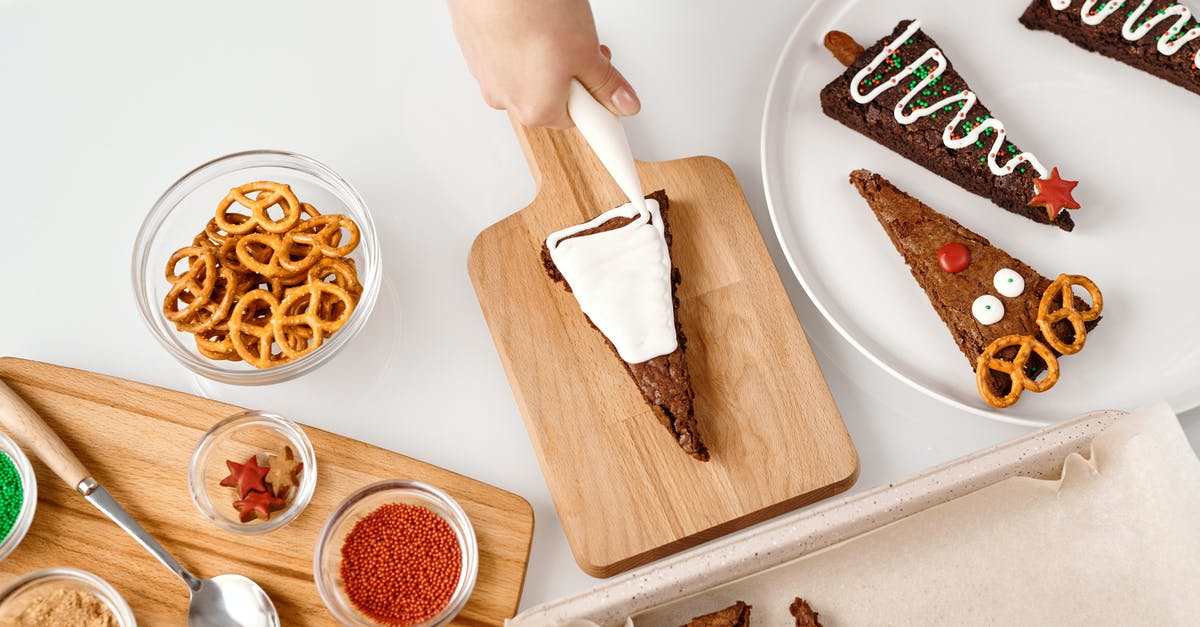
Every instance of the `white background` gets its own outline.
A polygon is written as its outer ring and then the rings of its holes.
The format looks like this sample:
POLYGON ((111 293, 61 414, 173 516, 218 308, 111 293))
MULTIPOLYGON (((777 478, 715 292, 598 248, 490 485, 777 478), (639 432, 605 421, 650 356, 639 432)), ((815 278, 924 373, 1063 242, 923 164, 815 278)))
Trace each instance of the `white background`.
MULTIPOLYGON (((304 422, 422 459, 518 493, 533 503, 537 523, 522 608, 596 584, 574 564, 465 271, 466 250, 477 232, 528 203, 536 192, 505 116, 485 108, 458 52, 444 7, 438 1, 72 2, 0 0, 0 223, 3 227, 0 353, 107 373, 284 413, 304 422), (129 260, 134 234, 156 196, 185 171, 215 156, 254 147, 296 150, 325 162, 357 187, 373 210, 383 245, 385 284, 375 313, 361 336, 330 364, 302 380, 271 388, 240 389, 202 384, 172 360, 143 327, 130 293, 129 260)), ((648 161, 704 154, 717 156, 733 166, 784 278, 862 458, 860 491, 1026 432, 944 407, 899 383, 862 357, 821 318, 786 269, 766 213, 759 171, 759 128, 767 84, 782 44, 809 3, 800 1, 597 0, 594 8, 602 40, 614 49, 614 60, 640 91, 644 112, 627 124, 636 156, 648 161)), ((1200 443, 1200 414, 1182 417, 1194 445, 1200 443)))

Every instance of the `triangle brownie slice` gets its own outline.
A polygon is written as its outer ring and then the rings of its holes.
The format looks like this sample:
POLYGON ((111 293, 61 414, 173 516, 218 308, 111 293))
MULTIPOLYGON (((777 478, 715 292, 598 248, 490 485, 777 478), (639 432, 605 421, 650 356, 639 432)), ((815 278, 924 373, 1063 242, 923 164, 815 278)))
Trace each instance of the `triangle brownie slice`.
POLYGON ((1075 226, 1072 217, 1064 210, 1080 208, 1071 195, 1075 182, 1062 180, 1056 172, 1006 139, 1007 129, 978 98, 934 40, 923 32, 917 20, 900 21, 892 33, 865 50, 847 34, 835 30, 826 35, 825 45, 848 68, 819 92, 823 111, 832 118, 947 179, 1009 211, 1070 232, 1075 226))
MULTIPOLYGON (((1072 322, 1041 313, 1062 309, 1062 288, 1064 277, 1073 279, 1076 286, 1087 278, 1064 275, 1054 282, 979 235, 900 190, 880 175, 864 170, 856 170, 850 174, 850 181, 866 201, 893 244, 973 368, 978 369, 980 357, 997 341, 1012 336, 1029 337, 1045 346, 1052 362, 1063 352, 1054 347, 1064 346, 1073 353, 1081 348, 1086 331, 1078 339, 1072 322), (1038 320, 1045 318, 1054 337, 1047 339, 1038 320)), ((1072 294, 1072 308, 1079 312, 1094 310, 1095 316, 1082 316, 1081 328, 1090 331, 1099 321, 1100 298, 1098 290, 1093 293, 1094 308, 1070 290, 1073 282, 1067 281, 1065 289, 1072 294)), ((1048 367, 1047 361, 1035 353, 1029 358, 1024 374, 1031 380, 1038 379, 1048 367)), ((1002 397, 1014 383, 1004 372, 991 372, 991 386, 1002 397)), ((1016 345, 998 352, 998 356, 1012 361, 1019 349, 1016 345)))
POLYGON ((1029 29, 1055 33, 1085 49, 1113 58, 1194 92, 1200 95, 1200 23, 1188 7, 1173 0, 1157 0, 1138 2, 1107 2, 1099 4, 1082 0, 1033 0, 1020 18, 1020 22, 1029 29))
MULTIPOLYGON (((647 196, 647 203, 654 211, 652 218, 634 237, 650 235, 635 252, 611 237, 626 239, 624 231, 639 219, 636 211, 620 213, 629 205, 612 210, 590 222, 552 235, 542 247, 541 258, 548 275, 575 295, 589 322, 601 334, 622 364, 656 417, 684 452, 701 461, 708 461, 709 453, 701 438, 694 410, 694 392, 686 359, 686 338, 677 315, 679 302, 676 292, 682 275, 669 259, 672 240, 669 221, 669 204, 666 192, 659 190, 647 196), (617 247, 614 251, 603 251, 585 263, 588 276, 577 275, 579 284, 587 277, 589 286, 596 284, 594 273, 608 273, 598 281, 609 285, 637 283, 629 279, 631 271, 639 275, 660 272, 661 294, 631 294, 627 304, 600 301, 610 300, 596 295, 612 295, 611 291, 588 288, 588 294, 568 280, 570 273, 556 263, 552 246, 562 250, 564 243, 576 238, 596 239, 598 235, 617 247), (653 321, 647 319, 657 316, 661 318, 658 337, 669 344, 650 340, 633 343, 640 355, 626 359, 622 352, 631 352, 629 337, 615 341, 608 335, 629 330, 608 321, 612 316, 627 317, 634 310, 642 312, 634 315, 637 328, 633 335, 636 340, 655 335, 653 321), (629 256, 622 264, 622 257, 643 252, 657 242, 666 242, 660 267, 629 256), (566 231, 574 231, 562 237, 555 237, 566 231), (659 349, 647 348, 647 343, 656 345, 659 349), (649 227, 658 228, 657 236, 649 227), (670 317, 663 315, 669 309, 670 317)), ((577 257, 572 262, 573 267, 579 266, 577 257)))

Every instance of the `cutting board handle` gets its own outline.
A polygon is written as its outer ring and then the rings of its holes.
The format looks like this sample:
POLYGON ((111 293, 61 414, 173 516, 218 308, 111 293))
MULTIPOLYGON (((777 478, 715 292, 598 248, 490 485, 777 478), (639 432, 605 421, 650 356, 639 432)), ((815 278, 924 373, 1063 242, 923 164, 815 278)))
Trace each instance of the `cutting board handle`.
MULTIPOLYGON (((577 129, 558 130, 524 126, 509 116, 540 195, 549 187, 574 192, 579 201, 599 196, 612 206, 618 206, 624 195, 577 129)), ((591 212, 599 207, 591 207, 591 212)))

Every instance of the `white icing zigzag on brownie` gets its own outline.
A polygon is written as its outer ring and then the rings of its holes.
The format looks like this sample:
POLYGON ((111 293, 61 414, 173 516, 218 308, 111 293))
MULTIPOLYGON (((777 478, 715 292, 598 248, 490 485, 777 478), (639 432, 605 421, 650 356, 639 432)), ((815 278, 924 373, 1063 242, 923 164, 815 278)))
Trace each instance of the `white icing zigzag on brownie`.
POLYGON ((1002 122, 992 116, 975 126, 962 137, 955 137, 954 132, 967 117, 978 100, 973 91, 965 90, 925 107, 918 107, 904 113, 909 104, 921 91, 943 74, 948 64, 940 50, 932 47, 917 59, 889 79, 865 95, 861 93, 861 86, 864 79, 875 71, 881 63, 903 46, 910 37, 920 29, 920 22, 914 19, 907 29, 886 46, 871 62, 857 73, 850 84, 850 94, 859 105, 868 103, 932 60, 936 67, 931 71, 897 103, 894 112, 896 121, 903 125, 908 125, 920 118, 931 115, 956 102, 964 102, 958 113, 945 128, 942 135, 943 143, 951 149, 959 149, 978 142, 988 128, 995 131, 995 138, 988 156, 989 168, 995 176, 1004 176, 1010 174, 1022 163, 1027 163, 1043 178, 1047 177, 1048 171, 1032 153, 1025 152, 1015 155, 1002 166, 998 163, 997 158, 1005 142, 1006 130, 1002 122))
MULTIPOLYGON (((1194 27, 1183 34, 1179 35, 1192 18, 1191 11, 1183 4, 1176 4, 1161 10, 1137 25, 1138 21, 1155 0, 1143 0, 1137 8, 1130 11, 1122 29, 1122 35, 1128 41, 1136 41, 1144 37, 1157 25, 1173 16, 1178 18, 1165 34, 1158 38, 1157 49, 1162 55, 1171 56, 1178 52, 1184 45, 1200 36, 1200 27, 1194 27)), ((1080 10, 1080 18, 1086 25, 1097 26, 1119 9, 1125 6, 1126 1, 1106 0, 1098 11, 1094 11, 1098 0, 1084 0, 1080 10)), ((1072 0, 1050 0, 1050 4, 1055 10, 1062 11, 1070 6, 1072 0)), ((1193 65, 1200 70, 1200 49, 1193 56, 1193 65)))

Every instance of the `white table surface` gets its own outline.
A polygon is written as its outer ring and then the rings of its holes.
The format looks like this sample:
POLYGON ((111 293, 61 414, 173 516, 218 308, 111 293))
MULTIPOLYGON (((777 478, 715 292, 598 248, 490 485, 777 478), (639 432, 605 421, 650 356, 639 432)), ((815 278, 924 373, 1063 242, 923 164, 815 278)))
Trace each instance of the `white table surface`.
MULTIPOLYGON (((485 108, 458 52, 443 4, 434 0, 333 2, 288 0, 187 3, 0 0, 0 223, 3 227, 4 296, 0 298, 0 353, 101 372, 284 413, 300 421, 410 455, 516 492, 533 503, 536 528, 522 608, 576 592, 598 583, 575 566, 464 268, 467 250, 477 232, 528 203, 536 192, 505 115, 485 108), (134 234, 153 201, 176 177, 209 158, 246 148, 297 150, 325 162, 356 186, 374 212, 383 245, 385 283, 379 304, 362 335, 322 371, 280 387, 243 389, 202 384, 168 356, 144 327, 131 296, 129 261, 134 234)), ((779 50, 809 3, 803 1, 596 0, 594 9, 602 40, 641 95, 643 112, 627 124, 635 154, 644 161, 713 154, 733 166, 771 250, 862 458, 859 491, 1025 433, 1023 428, 977 418, 939 404, 897 382, 856 352, 815 310, 786 267, 768 218, 759 175, 759 128, 766 88, 779 50)), ((1182 416, 1193 445, 1200 445, 1200 411, 1182 416)))

